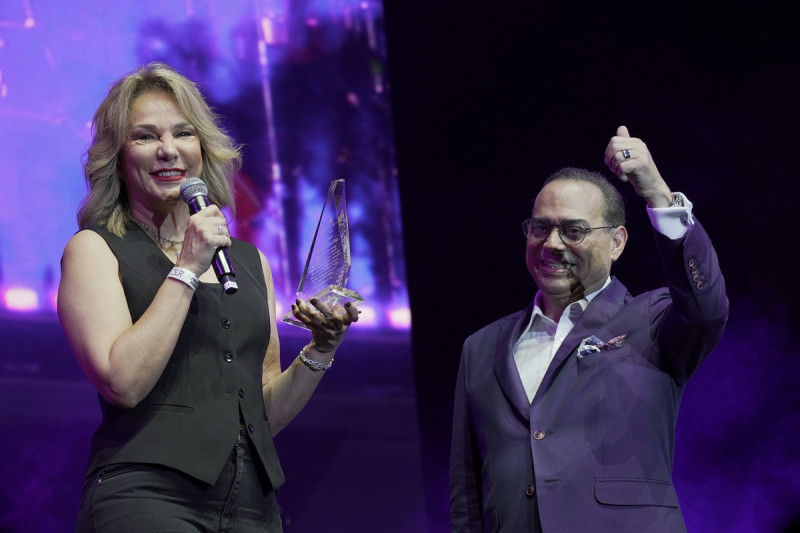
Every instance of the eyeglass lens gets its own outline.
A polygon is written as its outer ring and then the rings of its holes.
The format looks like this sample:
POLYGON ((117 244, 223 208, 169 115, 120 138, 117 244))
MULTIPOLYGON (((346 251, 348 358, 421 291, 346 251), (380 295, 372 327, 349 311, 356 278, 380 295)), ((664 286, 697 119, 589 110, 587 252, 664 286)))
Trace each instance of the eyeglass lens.
POLYGON ((548 238, 554 226, 558 228, 559 235, 566 243, 575 244, 581 243, 587 232, 587 228, 579 224, 566 222, 556 225, 542 219, 529 219, 525 221, 524 228, 528 236, 538 240, 542 240, 548 238))

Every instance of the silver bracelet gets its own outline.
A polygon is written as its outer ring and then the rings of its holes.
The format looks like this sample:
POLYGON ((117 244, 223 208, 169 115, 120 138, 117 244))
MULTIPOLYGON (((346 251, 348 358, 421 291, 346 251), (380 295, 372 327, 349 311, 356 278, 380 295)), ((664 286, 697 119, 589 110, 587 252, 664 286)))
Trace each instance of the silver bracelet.
POLYGON ((183 283, 190 287, 192 290, 196 290, 198 287, 200 282, 196 275, 189 271, 178 267, 174 267, 169 273, 167 277, 174 279, 183 283))
POLYGON ((328 364, 321 363, 317 361, 310 359, 305 354, 307 347, 303 347, 299 354, 299 359, 309 368, 314 371, 323 371, 327 370, 331 367, 333 362, 333 357, 328 364))

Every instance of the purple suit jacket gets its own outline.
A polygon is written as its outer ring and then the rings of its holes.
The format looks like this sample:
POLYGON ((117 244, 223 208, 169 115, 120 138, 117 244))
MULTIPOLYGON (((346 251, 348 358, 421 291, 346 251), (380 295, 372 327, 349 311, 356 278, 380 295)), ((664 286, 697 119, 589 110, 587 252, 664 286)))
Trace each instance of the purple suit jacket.
POLYGON ((716 254, 704 229, 697 221, 684 238, 677 241, 655 234, 668 286, 633 297, 617 279, 596 296, 559 348, 531 404, 528 400, 513 359, 513 346, 529 318, 533 306, 492 323, 470 336, 465 342, 456 386, 450 472, 451 529, 455 532, 532 532, 557 533, 686 532, 672 480, 674 433, 680 400, 686 381, 719 341, 727 319, 728 303, 716 254), (625 334, 624 345, 577 358, 580 342, 593 334, 604 341, 625 334))

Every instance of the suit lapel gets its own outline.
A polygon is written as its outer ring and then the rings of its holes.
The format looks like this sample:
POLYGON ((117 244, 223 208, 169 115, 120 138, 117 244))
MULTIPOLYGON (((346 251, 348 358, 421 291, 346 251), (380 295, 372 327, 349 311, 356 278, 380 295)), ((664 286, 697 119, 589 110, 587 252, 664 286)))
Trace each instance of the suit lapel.
POLYGON ((591 301, 577 323, 566 337, 557 351, 546 372, 533 403, 536 403, 538 397, 548 389, 557 375, 558 370, 571 353, 578 348, 582 340, 594 334, 606 341, 603 329, 608 320, 617 313, 619 309, 624 303, 628 291, 616 278, 612 278, 611 284, 591 301))
POLYGON ((530 404, 513 357, 513 348, 521 329, 530 317, 533 308, 532 304, 526 311, 518 313, 505 322, 498 333, 494 357, 493 370, 501 388, 508 400, 523 418, 529 420, 530 404))

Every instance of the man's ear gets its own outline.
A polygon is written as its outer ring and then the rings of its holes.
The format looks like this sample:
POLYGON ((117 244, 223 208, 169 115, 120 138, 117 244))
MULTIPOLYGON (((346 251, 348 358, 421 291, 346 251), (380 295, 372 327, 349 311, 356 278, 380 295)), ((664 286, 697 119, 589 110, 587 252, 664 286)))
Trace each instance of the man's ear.
POLYGON ((612 262, 615 262, 621 255, 627 242, 628 236, 627 230, 624 226, 620 226, 613 231, 610 243, 610 253, 612 262))

